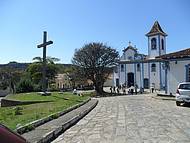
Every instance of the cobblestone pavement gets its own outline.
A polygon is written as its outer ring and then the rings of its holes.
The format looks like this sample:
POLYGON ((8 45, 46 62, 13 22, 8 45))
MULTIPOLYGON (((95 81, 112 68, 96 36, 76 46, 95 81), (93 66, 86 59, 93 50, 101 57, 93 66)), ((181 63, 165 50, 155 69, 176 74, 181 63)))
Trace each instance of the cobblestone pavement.
POLYGON ((133 96, 123 96, 111 97, 99 98, 99 102, 95 109, 92 111, 75 125, 57 138, 53 143, 190 143, 190 107, 177 107, 174 101, 166 100, 159 100, 154 98, 150 95, 135 95, 133 96))

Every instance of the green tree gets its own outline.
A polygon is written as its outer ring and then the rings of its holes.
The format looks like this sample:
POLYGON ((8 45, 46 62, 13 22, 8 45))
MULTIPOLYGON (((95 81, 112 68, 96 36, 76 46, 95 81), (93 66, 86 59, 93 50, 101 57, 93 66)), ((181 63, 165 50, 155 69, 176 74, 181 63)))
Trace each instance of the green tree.
POLYGON ((0 71, 0 87, 1 89, 5 89, 9 87, 12 93, 16 93, 16 87, 17 81, 18 83, 20 79, 22 74, 23 74, 23 71, 19 70, 9 67, 3 67, 5 68, 1 68, 0 71))
POLYGON ((76 88, 77 85, 82 85, 80 84, 84 85, 87 80, 87 77, 79 73, 81 72, 77 72, 80 70, 75 66, 72 66, 65 68, 64 73, 67 74, 67 75, 70 79, 70 81, 72 85, 73 88, 76 88))
POLYGON ((72 60, 72 63, 76 66, 78 70, 78 74, 88 78, 89 79, 93 81, 95 88, 96 91, 98 95, 102 95, 103 93, 103 85, 109 75, 112 71, 112 67, 116 65, 119 57, 119 53, 114 49, 102 43, 91 43, 84 45, 82 48, 75 50, 74 56, 72 60))
POLYGON ((31 92, 34 91, 34 86, 32 82, 29 78, 22 78, 18 83, 17 88, 16 86, 17 90, 17 93, 31 92))
MULTIPOLYGON (((43 63, 43 59, 40 57, 36 57, 32 59, 35 61, 35 62, 29 65, 27 69, 27 71, 30 75, 33 83, 39 86, 40 88, 42 85, 42 75, 43 63)), ((49 85, 55 81, 55 75, 56 77, 58 70, 58 66, 54 63, 60 60, 57 58, 51 57, 47 57, 47 61, 46 59, 47 64, 46 73, 47 73, 46 76, 48 80, 48 83, 49 85)))

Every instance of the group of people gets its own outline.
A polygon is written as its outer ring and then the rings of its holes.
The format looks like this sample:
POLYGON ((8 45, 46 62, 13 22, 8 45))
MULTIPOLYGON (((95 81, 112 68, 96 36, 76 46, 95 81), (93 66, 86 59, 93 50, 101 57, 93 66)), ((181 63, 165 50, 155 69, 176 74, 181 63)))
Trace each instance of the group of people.
POLYGON ((117 87, 115 86, 112 87, 111 85, 110 89, 111 93, 116 93, 120 94, 120 90, 122 90, 122 93, 125 94, 126 94, 126 91, 125 86, 122 85, 121 87, 121 85, 117 87))
MULTIPOLYGON (((133 85, 128 88, 127 88, 125 84, 122 85, 117 86, 119 87, 115 86, 112 87, 111 85, 110 89, 111 93, 112 93, 116 94, 115 93, 119 94, 123 93, 125 95, 127 91, 126 89, 128 89, 128 94, 134 95, 132 94, 137 94, 138 93, 137 89, 138 91, 138 86, 136 83, 133 87, 133 85), (122 91, 121 93, 119 92, 122 91)), ((150 87, 150 88, 151 91, 149 92, 154 93, 155 91, 155 83, 152 83, 150 87)), ((143 88, 140 88, 139 91, 141 94, 145 91, 144 90, 143 88)))
MULTIPOLYGON (((119 94, 123 93, 125 96, 126 92, 126 86, 124 85, 119 85, 118 87, 116 86, 111 87, 113 86, 110 87, 110 92, 115 94, 115 93, 119 94), (119 92, 122 91, 121 93, 119 92)), ((132 94, 133 96, 134 92, 136 95, 137 93, 138 86, 136 84, 135 86, 131 86, 129 89, 128 87, 129 91, 128 89, 128 94, 132 94)))

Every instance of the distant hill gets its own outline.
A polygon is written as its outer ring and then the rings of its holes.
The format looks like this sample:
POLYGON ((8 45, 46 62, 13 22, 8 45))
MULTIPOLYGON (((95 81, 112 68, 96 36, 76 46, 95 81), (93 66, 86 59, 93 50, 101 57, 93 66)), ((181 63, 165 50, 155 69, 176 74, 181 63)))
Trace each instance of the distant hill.
POLYGON ((0 64, 0 68, 12 68, 21 70, 25 70, 27 68, 30 63, 20 63, 14 62, 10 62, 7 64, 0 64))
POLYGON ((66 68, 73 66, 72 64, 62 64, 58 63, 57 65, 60 65, 65 67, 66 68))
MULTIPOLYGON (((6 67, 11 68, 12 68, 20 70, 24 70, 32 63, 22 63, 14 62, 10 62, 7 64, 0 64, 0 69, 3 68, 8 68, 6 67)), ((65 68, 71 67, 73 65, 71 64, 56 64, 62 66, 65 68)))

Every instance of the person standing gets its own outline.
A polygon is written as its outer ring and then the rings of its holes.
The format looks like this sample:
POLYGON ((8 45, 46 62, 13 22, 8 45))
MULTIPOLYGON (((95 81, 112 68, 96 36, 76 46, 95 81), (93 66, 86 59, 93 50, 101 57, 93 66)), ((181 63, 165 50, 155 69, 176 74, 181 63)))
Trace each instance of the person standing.
POLYGON ((125 95, 126 93, 125 87, 122 87, 123 94, 125 95))
POLYGON ((112 85, 110 88, 111 93, 112 95, 112 85))
POLYGON ((119 95, 119 87, 117 87, 117 92, 119 95))
POLYGON ((151 93, 154 93, 155 86, 154 85, 156 84, 152 83, 151 88, 151 93))
POLYGON ((114 85, 113 89, 113 93, 116 93, 116 87, 114 85))
POLYGON ((134 92, 134 86, 132 86, 130 87, 131 91, 132 96, 134 92))
POLYGON ((138 86, 139 85, 135 84, 135 93, 137 96, 137 90, 138 86))

